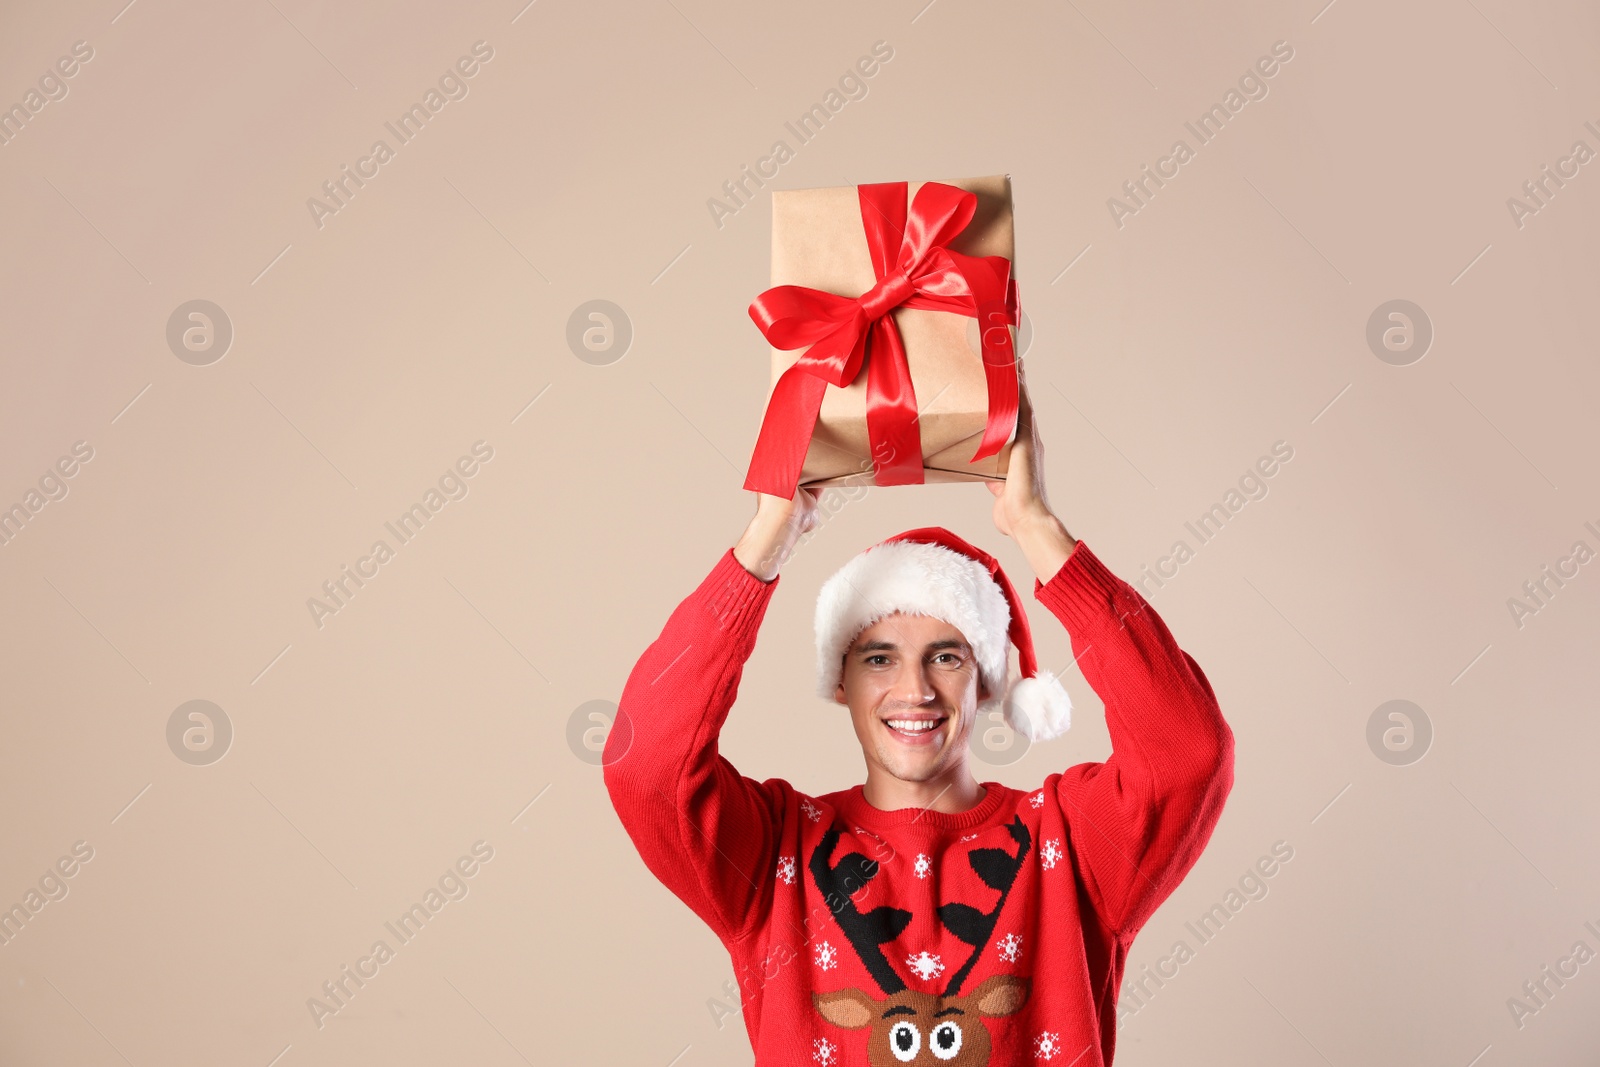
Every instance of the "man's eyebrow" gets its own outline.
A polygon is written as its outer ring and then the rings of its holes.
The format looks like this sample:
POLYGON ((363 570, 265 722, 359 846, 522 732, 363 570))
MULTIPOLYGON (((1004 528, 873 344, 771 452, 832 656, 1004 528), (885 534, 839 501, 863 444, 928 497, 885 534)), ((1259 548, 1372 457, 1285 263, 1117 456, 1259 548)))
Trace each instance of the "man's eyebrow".
MULTIPOLYGON (((860 654, 881 651, 898 651, 899 647, 896 643, 882 639, 876 639, 858 644, 850 650, 850 654, 860 654)), ((971 653, 971 647, 966 641, 958 639, 948 638, 931 642, 924 647, 924 651, 933 651, 943 649, 955 649, 971 653)))

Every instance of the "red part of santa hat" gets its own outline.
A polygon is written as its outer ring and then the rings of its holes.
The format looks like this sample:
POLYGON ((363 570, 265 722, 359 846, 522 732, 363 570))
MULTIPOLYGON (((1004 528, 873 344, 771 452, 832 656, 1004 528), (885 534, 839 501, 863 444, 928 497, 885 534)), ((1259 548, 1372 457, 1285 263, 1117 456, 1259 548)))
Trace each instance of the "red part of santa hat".
POLYGON ((819 696, 831 700, 842 677, 844 655, 861 631, 884 616, 898 612, 936 617, 958 628, 972 648, 989 698, 978 703, 979 714, 1001 709, 1008 724, 1033 742, 1057 736, 1070 727, 1071 698, 1053 672, 1038 670, 1027 615, 1016 592, 996 559, 943 527, 922 527, 896 534, 856 555, 824 583, 818 595, 815 620, 819 696), (1008 649, 1017 647, 1020 675, 1008 678, 1008 649))

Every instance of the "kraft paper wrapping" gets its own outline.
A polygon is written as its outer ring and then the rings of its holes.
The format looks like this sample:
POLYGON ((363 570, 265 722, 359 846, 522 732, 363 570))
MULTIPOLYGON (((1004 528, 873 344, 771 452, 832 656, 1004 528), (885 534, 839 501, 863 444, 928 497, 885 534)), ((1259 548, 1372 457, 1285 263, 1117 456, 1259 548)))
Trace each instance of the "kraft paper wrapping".
MULTIPOLYGON (((972 464, 968 462, 982 441, 987 415, 988 391, 974 318, 947 312, 899 308, 891 312, 904 340, 918 409, 925 481, 930 483, 1004 480, 1012 444, 1008 442, 998 453, 972 464)), ((854 298, 869 290, 876 281, 863 230, 860 204, 855 185, 825 188, 773 191, 771 285, 796 284, 854 298)), ((866 417, 866 367, 866 363, 851 386, 827 388, 799 482, 809 488, 874 484, 866 417)), ((979 203, 970 224, 946 247, 972 256, 1001 255, 1013 262, 1012 277, 1016 276, 1010 175, 939 181, 975 193, 979 203)), ((768 399, 777 380, 805 351, 773 349, 768 399)), ((924 182, 908 182, 908 203, 924 182)), ((1024 389, 1020 403, 1029 404, 1024 389)))

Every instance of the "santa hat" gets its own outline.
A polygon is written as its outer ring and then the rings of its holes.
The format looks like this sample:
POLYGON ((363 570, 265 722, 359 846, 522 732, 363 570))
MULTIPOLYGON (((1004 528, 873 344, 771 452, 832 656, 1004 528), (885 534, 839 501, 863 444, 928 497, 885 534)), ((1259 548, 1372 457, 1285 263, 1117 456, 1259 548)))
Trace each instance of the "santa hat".
POLYGON ((1027 615, 1014 589, 995 558, 941 527, 923 527, 897 534, 857 554, 825 582, 819 592, 815 617, 818 696, 831 700, 842 677, 844 655, 861 631, 884 616, 897 612, 935 617, 957 628, 972 647, 988 697, 978 704, 979 715, 1002 709, 1007 724, 1033 742, 1058 736, 1070 726, 1071 699, 1054 673, 1038 670, 1027 615), (1017 646, 1020 675, 1008 678, 1009 645, 1017 646))

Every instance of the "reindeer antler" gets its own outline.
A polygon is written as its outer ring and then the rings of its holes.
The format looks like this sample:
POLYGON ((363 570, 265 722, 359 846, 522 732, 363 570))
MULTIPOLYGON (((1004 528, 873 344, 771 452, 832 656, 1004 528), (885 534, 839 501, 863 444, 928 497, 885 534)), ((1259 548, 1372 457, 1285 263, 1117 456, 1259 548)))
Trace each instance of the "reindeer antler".
POLYGON ((984 883, 999 892, 1000 896, 992 911, 984 913, 969 905, 953 902, 940 905, 936 911, 943 925, 959 939, 975 949, 966 963, 952 975, 944 995, 953 996, 977 962, 994 929, 1010 889, 1015 881, 1031 842, 1031 836, 1019 816, 1014 815, 1013 821, 1006 829, 1019 846, 1015 856, 1000 848, 975 848, 968 853, 968 862, 984 883))
POLYGON ((879 873, 879 863, 857 852, 846 853, 836 866, 829 861, 842 831, 835 827, 828 830, 810 856, 808 866, 814 881, 834 912, 836 920, 866 968, 886 996, 906 990, 907 986, 890 965, 880 946, 898 936, 912 920, 912 911, 884 905, 862 914, 851 898, 853 893, 879 873))

